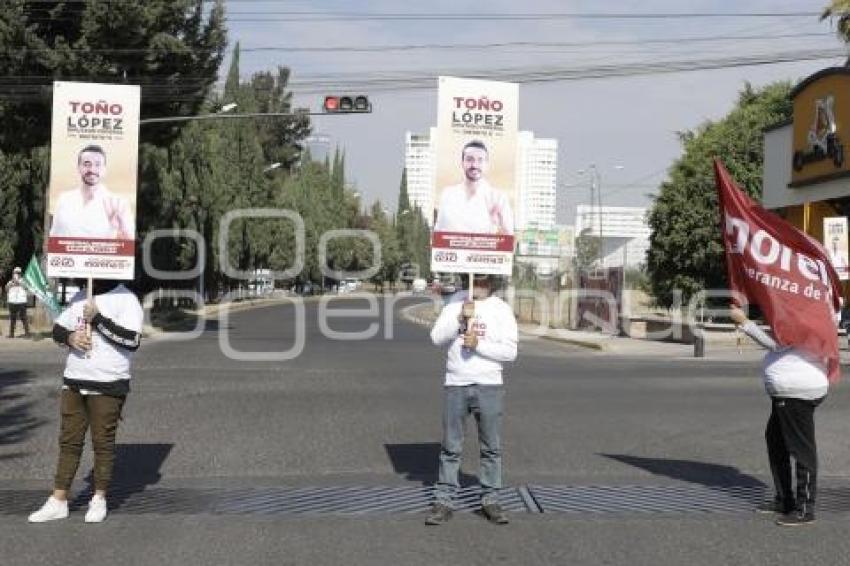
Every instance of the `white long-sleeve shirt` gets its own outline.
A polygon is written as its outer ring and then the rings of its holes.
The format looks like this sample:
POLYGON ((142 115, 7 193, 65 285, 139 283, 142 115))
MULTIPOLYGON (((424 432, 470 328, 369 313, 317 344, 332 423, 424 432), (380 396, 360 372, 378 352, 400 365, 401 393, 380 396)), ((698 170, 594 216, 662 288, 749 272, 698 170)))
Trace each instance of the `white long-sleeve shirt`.
POLYGON ((492 296, 484 300, 475 301, 475 312, 470 324, 478 339, 478 346, 473 350, 464 349, 459 316, 461 312, 463 301, 452 302, 444 307, 431 331, 432 342, 438 346, 448 346, 445 386, 484 385, 502 385, 502 363, 515 361, 517 355, 518 331, 516 320, 510 306, 499 298, 492 296))
MULTIPOLYGON (((69 350, 63 375, 67 380, 106 383, 131 379, 130 369, 133 351, 124 347, 117 346, 104 337, 100 332, 92 331, 92 349, 88 354, 75 350, 69 350)), ((108 292, 94 296, 94 301, 101 315, 107 318, 122 329, 137 334, 141 334, 144 318, 144 312, 136 296, 123 285, 119 285, 108 292)), ((71 300, 70 304, 57 319, 55 323, 70 331, 85 329, 85 321, 83 311, 87 300, 86 291, 80 291, 71 300)))
POLYGON ((741 327, 745 333, 762 346, 768 349, 763 361, 763 379, 765 389, 769 396, 811 400, 820 399, 828 393, 828 383, 826 366, 823 360, 791 347, 782 347, 751 320, 741 327))

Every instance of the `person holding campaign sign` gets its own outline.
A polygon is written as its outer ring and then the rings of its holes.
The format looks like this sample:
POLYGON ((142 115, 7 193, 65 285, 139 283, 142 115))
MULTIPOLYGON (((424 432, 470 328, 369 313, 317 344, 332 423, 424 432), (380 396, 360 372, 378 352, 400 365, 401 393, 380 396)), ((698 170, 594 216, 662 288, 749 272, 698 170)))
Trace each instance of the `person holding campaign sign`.
POLYGON ((461 154, 461 164, 465 180, 461 183, 444 188, 440 200, 434 232, 443 232, 501 234, 512 235, 514 231, 513 212, 506 194, 501 190, 492 186, 485 177, 489 166, 489 155, 487 147, 482 141, 472 140, 464 145, 461 154))
POLYGON ((501 436, 504 391, 502 373, 502 364, 514 361, 517 356, 518 331, 516 319, 510 306, 501 299, 492 295, 494 276, 474 276, 472 298, 453 302, 444 307, 431 331, 431 339, 436 346, 448 346, 444 390, 443 437, 439 459, 439 473, 436 491, 436 502, 426 520, 427 525, 439 525, 451 519, 454 493, 458 488, 466 419, 471 414, 477 422, 480 448, 480 475, 482 511, 489 520, 498 524, 506 524, 510 521, 499 504, 498 491, 502 486, 502 459, 501 436))
POLYGON ((130 386, 132 357, 140 344, 143 319, 143 310, 136 296, 118 281, 99 280, 94 282, 93 299, 87 301, 87 290, 81 290, 57 320, 53 328, 53 338, 59 345, 68 347, 60 404, 60 421, 59 455, 52 494, 41 508, 29 516, 29 522, 39 523, 68 517, 68 493, 79 465, 86 434, 90 428, 94 457, 94 493, 85 516, 85 523, 103 522, 107 513, 106 495, 112 476, 115 439, 119 421, 130 386), (86 329, 86 325, 91 325, 91 336, 86 329))
MULTIPOLYGON (((90 429, 94 456, 94 493, 85 516, 86 523, 101 523, 107 516, 106 493, 112 477, 116 433, 130 385, 132 358, 140 343, 144 314, 138 298, 120 282, 134 279, 135 220, 130 203, 136 192, 140 87, 134 85, 55 82, 53 88, 53 124, 51 140, 50 200, 54 211, 48 239, 48 277, 85 278, 87 287, 72 298, 69 306, 55 320, 52 337, 60 345, 70 348, 65 361, 60 404, 59 456, 51 495, 42 507, 28 517, 34 524, 68 517, 67 495, 78 469, 86 435, 90 429), (108 190, 104 183, 108 153, 120 194, 108 190), (65 191, 65 179, 76 171, 81 184, 65 191)), ((32 272, 34 282, 41 280, 40 274, 32 272)))
POLYGON ((762 208, 739 189, 719 161, 714 161, 730 289, 737 298, 731 309, 731 318, 751 337, 769 350, 764 360, 763 377, 766 391, 771 398, 771 413, 765 433, 769 460, 775 486, 775 499, 758 510, 781 515, 776 523, 785 527, 813 523, 817 483, 817 453, 813 413, 826 397, 829 384, 839 379, 838 339, 836 329, 836 314, 840 307, 840 282, 823 246, 776 215, 762 208), (748 319, 740 309, 743 299, 759 306, 774 334, 771 338, 748 319), (792 484, 792 457, 796 468, 796 494, 792 484))
POLYGON ((107 167, 107 157, 105 152, 99 145, 89 145, 82 148, 77 157, 77 167, 80 177, 80 185, 60 193, 55 209, 49 235, 55 237, 100 238, 125 240, 134 238, 135 228, 128 200, 109 191, 104 183, 107 167))

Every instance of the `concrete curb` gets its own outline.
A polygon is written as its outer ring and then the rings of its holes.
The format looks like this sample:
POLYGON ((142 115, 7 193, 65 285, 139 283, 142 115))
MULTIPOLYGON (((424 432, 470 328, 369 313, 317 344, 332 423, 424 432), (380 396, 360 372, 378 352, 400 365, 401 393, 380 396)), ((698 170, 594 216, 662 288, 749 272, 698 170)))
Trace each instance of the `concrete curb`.
POLYGON ((422 310, 433 307, 433 303, 429 303, 413 305, 404 308, 401 312, 402 318, 407 321, 421 326, 430 327, 436 320, 436 314, 431 319, 427 315, 423 315, 413 312, 419 309, 422 310))
POLYGON ((610 351, 608 345, 598 342, 550 335, 520 330, 524 335, 536 336, 546 340, 554 341, 596 350, 601 351, 610 351))

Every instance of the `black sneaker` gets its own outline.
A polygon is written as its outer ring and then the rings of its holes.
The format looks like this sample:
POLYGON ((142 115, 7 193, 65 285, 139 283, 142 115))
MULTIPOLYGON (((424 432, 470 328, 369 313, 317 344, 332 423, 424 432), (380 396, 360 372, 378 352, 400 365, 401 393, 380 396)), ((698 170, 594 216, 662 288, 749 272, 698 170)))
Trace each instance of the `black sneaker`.
POLYGON ((440 525, 446 523, 451 519, 453 512, 452 508, 442 503, 435 503, 432 507, 430 513, 425 521, 425 525, 440 525))
POLYGON ((815 516, 813 512, 809 512, 793 511, 795 512, 787 513, 776 520, 776 524, 780 526, 797 526, 815 523, 815 516))
POLYGON ((482 506, 482 511, 485 517, 491 522, 501 525, 510 523, 508 517, 499 504, 493 504, 486 504, 482 506))

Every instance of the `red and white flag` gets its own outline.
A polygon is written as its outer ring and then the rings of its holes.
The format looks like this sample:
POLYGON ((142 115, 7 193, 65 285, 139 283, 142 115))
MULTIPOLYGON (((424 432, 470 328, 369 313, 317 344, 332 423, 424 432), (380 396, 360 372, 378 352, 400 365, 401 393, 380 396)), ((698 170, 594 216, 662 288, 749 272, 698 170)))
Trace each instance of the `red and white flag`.
POLYGON ((824 247, 814 239, 775 214, 766 210, 741 191, 720 161, 715 159, 714 164, 721 216, 721 221, 730 289, 741 294, 760 307, 779 344, 796 348, 823 359, 831 382, 839 378, 839 355, 835 314, 839 309, 840 281, 824 247))

